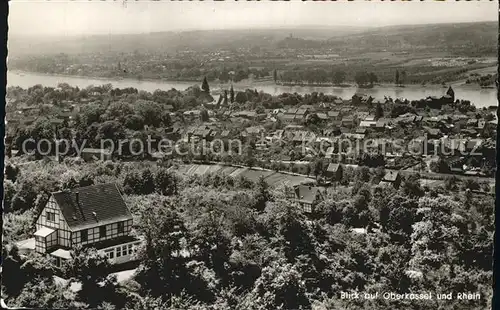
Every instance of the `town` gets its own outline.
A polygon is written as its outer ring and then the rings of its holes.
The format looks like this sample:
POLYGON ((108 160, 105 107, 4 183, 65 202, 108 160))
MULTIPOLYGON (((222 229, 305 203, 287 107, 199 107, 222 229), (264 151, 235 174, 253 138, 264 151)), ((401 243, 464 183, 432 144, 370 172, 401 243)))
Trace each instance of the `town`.
MULTIPOLYGON (((111 85, 91 86, 82 90, 63 84, 53 88, 37 85, 27 90, 16 88, 9 88, 7 154, 20 154, 35 148, 40 139, 49 139, 55 144, 60 139, 87 140, 81 156, 85 159, 106 154, 102 159, 128 160, 133 159, 171 160, 183 162, 217 162, 227 164, 238 164, 325 178, 330 163, 356 167, 383 168, 407 174, 418 173, 432 179, 442 179, 453 176, 468 176, 486 179, 493 177, 495 170, 496 107, 476 109, 473 103, 455 97, 454 90, 450 87, 444 97, 430 97, 411 102, 405 99, 379 98, 358 94, 346 100, 335 96, 314 93, 303 96, 287 93, 275 96, 248 89, 244 91, 225 90, 213 98, 206 79, 201 87, 195 85, 184 91, 171 90, 148 93, 134 89, 113 89, 111 85), (152 141, 146 151, 134 157, 130 144, 118 150, 100 149, 99 140, 109 139, 118 145, 118 139, 138 139, 146 145, 147 137, 152 141), (190 149, 183 156, 172 150, 174 146, 190 149), (160 139, 167 139, 171 142, 168 148, 157 146, 160 139), (231 140, 240 142, 238 149, 231 149, 231 140), (215 141, 219 142, 208 149, 205 145, 215 141), (368 141, 370 145, 358 146, 368 141), (203 152, 197 152, 203 144, 203 152)), ((65 155, 70 157, 76 151, 68 149, 65 155)), ((57 148, 44 145, 50 148, 52 157, 57 148)))
POLYGON ((6 94, 1 306, 6 308, 71 309, 325 310, 330 309, 493 309, 493 247, 495 227, 496 138, 498 125, 497 76, 498 5, 487 2, 409 2, 402 5, 381 5, 369 2, 265 2, 52 2, 31 3, 15 1, 9 3, 9 56, 6 94))
MULTIPOLYGON (((212 94, 205 78, 199 86, 195 85, 183 91, 174 90, 147 92, 131 88, 120 89, 108 84, 80 89, 64 83, 55 88, 36 85, 28 89, 13 87, 8 89, 6 153, 8 181, 5 204, 8 226, 23 223, 29 226, 10 227, 8 237, 24 258, 31 253, 50 255, 57 277, 64 277, 76 257, 90 255, 87 249, 95 249, 108 260, 108 272, 126 273, 128 278, 142 266, 142 248, 152 246, 144 233, 145 212, 153 212, 133 198, 157 192, 161 195, 176 197, 193 185, 234 186, 242 191, 252 189, 249 210, 264 211, 274 203, 293 203, 308 220, 326 220, 335 224, 333 208, 353 234, 378 234, 386 227, 383 207, 370 216, 370 196, 384 193, 399 203, 397 193, 401 193, 413 203, 428 196, 435 197, 466 190, 465 203, 482 203, 493 200, 495 163, 496 107, 476 109, 473 103, 455 97, 454 90, 449 86, 446 96, 423 98, 417 102, 398 98, 374 98, 361 94, 345 99, 321 93, 269 95, 255 90, 237 91, 230 89, 212 94), (347 206, 326 207, 334 196, 356 193, 354 204, 360 209, 353 214, 347 206), (27 179, 22 184, 19 177, 32 169, 54 171, 37 178, 43 185, 27 179), (162 138, 171 142, 167 148, 161 146, 162 138), (105 148, 104 140, 120 149, 105 148), (145 143, 138 150, 133 141, 145 143), (36 222, 36 231, 31 229, 30 221, 36 222), (63 140, 70 141, 63 150, 63 140)), ((188 260, 198 255, 192 247, 180 246, 171 255, 188 260)), ((420 277, 422 271, 408 269, 408 276, 420 277)), ((376 206, 386 200, 377 197, 376 206)))

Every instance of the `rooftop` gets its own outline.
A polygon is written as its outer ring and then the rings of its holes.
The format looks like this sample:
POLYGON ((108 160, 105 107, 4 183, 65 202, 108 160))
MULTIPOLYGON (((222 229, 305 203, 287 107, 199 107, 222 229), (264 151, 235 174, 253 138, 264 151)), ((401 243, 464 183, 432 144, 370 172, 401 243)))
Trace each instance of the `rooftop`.
POLYGON ((74 231, 126 220, 131 220, 132 216, 122 197, 120 192, 115 184, 100 184, 52 193, 53 196, 59 206, 66 221, 70 229, 74 231))

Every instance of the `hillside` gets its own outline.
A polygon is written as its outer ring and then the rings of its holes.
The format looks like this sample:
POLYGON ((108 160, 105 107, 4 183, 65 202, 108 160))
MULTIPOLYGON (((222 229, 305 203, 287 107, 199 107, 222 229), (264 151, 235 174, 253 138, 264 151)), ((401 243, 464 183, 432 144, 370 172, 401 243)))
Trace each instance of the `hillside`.
POLYGON ((425 50, 450 51, 465 54, 491 55, 496 53, 498 27, 495 21, 476 23, 446 24, 407 26, 397 26, 372 28, 338 27, 325 29, 312 27, 272 29, 195 31, 175 32, 163 32, 144 34, 110 35, 101 35, 81 37, 47 38, 11 37, 8 44, 11 58, 29 55, 52 54, 62 53, 73 54, 92 54, 96 53, 146 51, 150 53, 161 52, 173 52, 186 49, 205 50, 246 48, 258 47, 271 49, 290 48, 296 49, 307 48, 329 48, 346 50, 371 49, 404 50, 425 50))
POLYGON ((468 53, 481 52, 481 56, 496 54, 497 41, 498 37, 498 26, 496 22, 483 22, 479 23, 441 24, 428 25, 400 26, 382 27, 343 37, 336 37, 329 39, 330 45, 335 46, 341 45, 344 49, 353 48, 379 48, 397 50, 411 50, 428 49, 432 50, 468 53))

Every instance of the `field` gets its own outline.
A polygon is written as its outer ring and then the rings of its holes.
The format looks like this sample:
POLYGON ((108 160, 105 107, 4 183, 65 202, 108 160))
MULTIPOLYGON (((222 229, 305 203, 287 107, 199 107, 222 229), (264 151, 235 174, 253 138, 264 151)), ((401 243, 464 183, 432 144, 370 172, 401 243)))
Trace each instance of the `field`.
POLYGON ((240 167, 216 165, 191 164, 189 165, 183 165, 175 168, 178 173, 181 174, 191 176, 196 175, 200 175, 200 176, 209 174, 218 175, 226 175, 235 178, 240 177, 244 177, 254 182, 258 181, 261 176, 264 176, 265 180, 271 187, 280 184, 286 184, 290 186, 306 183, 310 183, 314 182, 314 179, 303 176, 290 174, 259 169, 255 169, 244 167, 240 167))

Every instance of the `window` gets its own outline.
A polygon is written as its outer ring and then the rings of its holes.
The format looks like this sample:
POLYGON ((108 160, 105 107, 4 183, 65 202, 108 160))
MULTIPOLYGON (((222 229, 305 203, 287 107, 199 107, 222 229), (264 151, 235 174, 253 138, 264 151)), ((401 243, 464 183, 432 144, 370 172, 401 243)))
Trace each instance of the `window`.
POLYGON ((119 248, 115 248, 117 249, 116 253, 116 257, 120 257, 121 255, 120 247, 117 247, 119 248))
POLYGON ((48 212, 47 210, 46 215, 46 220, 48 221, 55 222, 55 213, 53 212, 48 212))
POLYGON ((133 252, 132 244, 129 244, 128 247, 128 252, 130 256, 133 252))
POLYGON ((88 240, 88 230, 82 230, 81 233, 81 242, 87 242, 88 240))
POLYGON ((303 204, 303 206, 304 212, 311 213, 312 211, 312 206, 309 204, 303 204))
POLYGON ((123 233, 124 231, 124 223, 122 222, 118 222, 117 224, 118 226, 117 231, 118 229, 118 233, 123 233))
POLYGON ((125 245, 126 246, 122 246, 122 256, 126 256, 127 254, 127 246, 125 245))
POLYGON ((110 250, 108 250, 106 251, 106 255, 108 259, 113 259, 114 257, 114 249, 110 250))
POLYGON ((99 228, 99 232, 100 238, 105 238, 106 236, 106 226, 100 226, 99 228))

